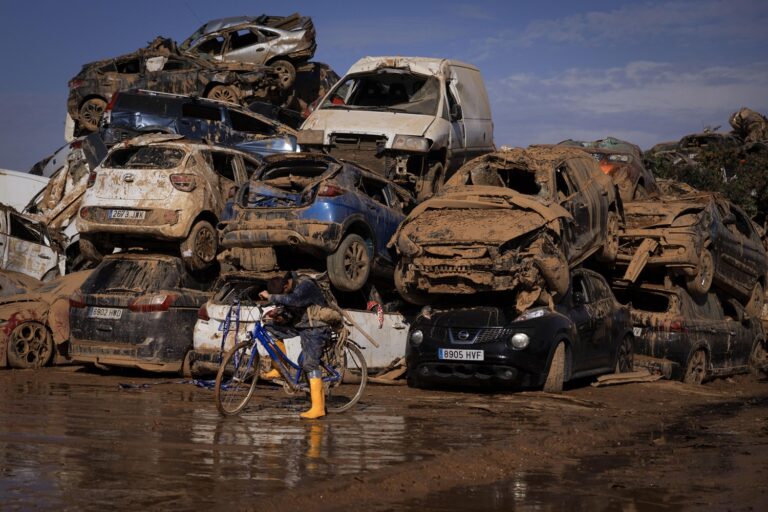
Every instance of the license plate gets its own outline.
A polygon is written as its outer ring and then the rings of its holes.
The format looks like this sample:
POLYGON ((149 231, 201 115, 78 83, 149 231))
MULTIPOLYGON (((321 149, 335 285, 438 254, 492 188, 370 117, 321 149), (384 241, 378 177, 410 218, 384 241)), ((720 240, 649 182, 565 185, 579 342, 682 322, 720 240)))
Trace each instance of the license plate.
POLYGON ((107 319, 111 319, 115 320, 121 318, 123 310, 118 308, 95 307, 91 307, 88 316, 91 318, 107 319))
POLYGON ((146 211, 142 210, 133 210, 111 209, 109 212, 109 219, 130 220, 141 220, 145 219, 146 211))
POLYGON ((636 337, 640 337, 642 334, 643 329, 639 327, 633 327, 633 335, 636 337))
POLYGON ((437 350, 439 359, 444 360, 476 361, 484 361, 484 350, 453 349, 441 348, 437 350))

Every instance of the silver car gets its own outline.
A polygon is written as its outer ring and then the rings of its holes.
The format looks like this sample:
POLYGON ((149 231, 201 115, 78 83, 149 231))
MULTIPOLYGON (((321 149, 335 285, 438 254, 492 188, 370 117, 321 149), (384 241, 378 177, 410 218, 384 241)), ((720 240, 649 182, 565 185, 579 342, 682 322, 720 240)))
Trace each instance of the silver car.
POLYGON ((286 89, 292 85, 296 76, 296 64, 307 61, 313 57, 316 47, 314 24, 310 18, 295 13, 288 16, 275 16, 263 15, 256 17, 242 16, 212 20, 204 24, 182 43, 180 50, 205 54, 215 59, 245 62, 257 65, 268 65, 274 67, 280 75, 281 86, 286 89))

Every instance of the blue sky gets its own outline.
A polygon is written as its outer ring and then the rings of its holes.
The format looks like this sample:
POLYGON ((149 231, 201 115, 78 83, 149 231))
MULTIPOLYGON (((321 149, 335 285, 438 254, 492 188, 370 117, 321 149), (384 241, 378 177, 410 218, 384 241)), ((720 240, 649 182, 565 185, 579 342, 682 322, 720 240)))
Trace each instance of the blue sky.
POLYGON ((68 0, 19 2, 4 0, 0 5, 0 48, 4 48, 0 89, 0 168, 24 170, 62 145, 68 80, 87 62, 133 51, 160 34, 182 40, 205 20, 232 15, 299 12, 313 16, 319 39, 315 59, 329 64, 341 75, 357 58, 367 55, 413 55, 450 57, 475 64, 481 69, 489 89, 498 145, 523 145, 560 141, 566 138, 593 139, 614 135, 645 147, 711 126, 727 125, 728 115, 743 105, 768 113, 768 2, 744 0, 651 1, 645 2, 599 1, 475 2, 425 2, 393 0, 384 3, 299 1, 284 4, 210 0, 105 2, 68 0))

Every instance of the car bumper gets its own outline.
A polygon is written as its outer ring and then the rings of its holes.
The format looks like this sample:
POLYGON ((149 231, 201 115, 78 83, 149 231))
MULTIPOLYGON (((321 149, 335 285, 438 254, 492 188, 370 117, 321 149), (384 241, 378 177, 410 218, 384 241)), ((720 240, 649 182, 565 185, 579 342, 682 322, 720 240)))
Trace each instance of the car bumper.
POLYGON ((155 339, 149 338, 140 344, 111 343, 83 340, 70 340, 70 357, 74 363, 87 363, 99 365, 124 367, 141 369, 146 371, 165 372, 180 372, 183 362, 176 357, 168 361, 168 357, 163 355, 163 345, 155 339))
POLYGON ((109 211, 113 209, 128 210, 139 210, 132 208, 113 208, 92 206, 87 208, 87 218, 83 217, 82 210, 78 215, 77 226, 80 233, 97 233, 106 235, 112 238, 116 238, 137 236, 143 238, 157 238, 165 240, 180 240, 185 238, 188 232, 187 222, 182 222, 182 211, 174 209, 155 208, 140 209, 146 213, 144 219, 109 219, 109 211))
POLYGON ((223 229, 221 236, 221 245, 226 248, 257 248, 279 246, 291 246, 318 249, 324 252, 332 252, 339 244, 342 233, 342 224, 330 222, 291 220, 292 221, 270 220, 262 222, 245 222, 241 223, 233 222, 223 229))
POLYGON ((699 254, 702 248, 696 238, 682 234, 651 234, 641 231, 633 232, 628 230, 627 234, 619 237, 620 250, 616 262, 621 265, 628 265, 632 260, 640 243, 645 239, 651 239, 657 242, 658 246, 649 256, 645 266, 664 266, 673 268, 690 275, 696 275, 699 259, 699 254))

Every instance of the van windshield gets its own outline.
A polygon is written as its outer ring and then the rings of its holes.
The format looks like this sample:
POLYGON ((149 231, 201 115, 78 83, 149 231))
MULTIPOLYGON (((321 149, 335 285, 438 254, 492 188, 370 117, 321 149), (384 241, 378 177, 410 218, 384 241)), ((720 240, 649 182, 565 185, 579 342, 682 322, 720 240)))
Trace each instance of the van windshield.
POLYGON ((437 78, 414 74, 395 69, 384 69, 371 73, 352 75, 338 85, 323 103, 320 108, 325 109, 347 109, 373 111, 385 111, 424 115, 436 115, 440 94, 439 82, 437 78))

